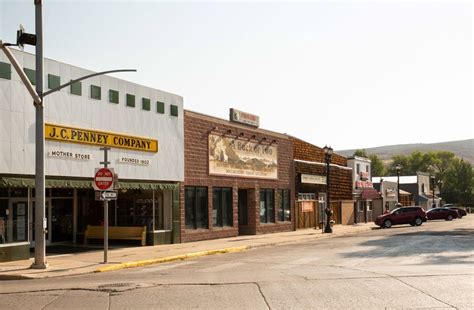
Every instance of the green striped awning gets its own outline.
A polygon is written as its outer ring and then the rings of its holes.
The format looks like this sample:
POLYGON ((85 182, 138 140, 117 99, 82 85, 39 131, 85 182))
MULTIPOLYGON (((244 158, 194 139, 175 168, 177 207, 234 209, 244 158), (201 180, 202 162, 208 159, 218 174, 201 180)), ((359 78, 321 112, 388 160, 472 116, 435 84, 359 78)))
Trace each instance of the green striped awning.
MULTIPOLYGON (((131 189, 154 190, 159 190, 168 189, 173 190, 178 187, 178 183, 163 183, 146 181, 118 181, 118 189, 131 189)), ((62 188, 80 188, 85 189, 89 188, 92 189, 92 180, 78 179, 66 179, 46 178, 45 183, 45 187, 62 188)), ((26 177, 10 177, 0 176, 0 187, 35 187, 35 179, 26 177)))

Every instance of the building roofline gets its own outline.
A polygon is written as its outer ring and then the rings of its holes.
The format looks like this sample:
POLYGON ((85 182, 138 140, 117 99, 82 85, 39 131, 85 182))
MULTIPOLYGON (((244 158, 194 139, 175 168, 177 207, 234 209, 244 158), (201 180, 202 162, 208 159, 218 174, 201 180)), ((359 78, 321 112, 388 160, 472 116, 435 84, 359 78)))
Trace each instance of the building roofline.
MULTIPOLYGON (((318 146, 314 144, 301 139, 301 138, 296 137, 288 134, 284 134, 286 135, 291 139, 295 139, 311 145, 323 151, 323 147, 318 146)), ((337 152, 333 150, 333 154, 335 154, 346 159, 347 159, 347 157, 338 153, 337 152)))
MULTIPOLYGON (((148 86, 120 78, 115 77, 110 75, 101 75, 103 76, 114 79, 121 82, 133 84, 141 87, 156 90, 163 93, 181 98, 182 101, 184 101, 182 96, 166 91, 159 89, 154 87, 148 86)), ((102 71, 97 71, 71 64, 61 61, 53 59, 47 57, 43 57, 45 61, 46 60, 50 62, 54 62, 60 64, 61 64, 72 67, 92 73, 97 73, 102 71)), ((30 55, 31 56, 35 57, 35 54, 29 52, 23 51, 13 48, 14 49, 11 48, 12 51, 30 55)), ((35 68, 30 68, 33 69, 35 68)), ((112 70, 114 69, 109 69, 112 70)))
POLYGON ((288 136, 284 134, 268 130, 250 126, 246 126, 232 121, 217 117, 201 113, 185 109, 184 110, 184 114, 204 120, 215 122, 219 123, 226 126, 232 126, 244 130, 254 131, 263 134, 271 135, 277 137, 281 139, 289 140, 288 136))
POLYGON ((352 157, 348 157, 347 160, 357 160, 371 163, 371 160, 369 158, 357 156, 350 156, 352 157))
MULTIPOLYGON (((313 165, 326 166, 326 163, 318 162, 308 161, 296 159, 294 159, 294 162, 296 162, 308 164, 313 165)), ((354 170, 350 167, 348 167, 335 164, 330 164, 330 166, 336 167, 347 170, 354 170)))

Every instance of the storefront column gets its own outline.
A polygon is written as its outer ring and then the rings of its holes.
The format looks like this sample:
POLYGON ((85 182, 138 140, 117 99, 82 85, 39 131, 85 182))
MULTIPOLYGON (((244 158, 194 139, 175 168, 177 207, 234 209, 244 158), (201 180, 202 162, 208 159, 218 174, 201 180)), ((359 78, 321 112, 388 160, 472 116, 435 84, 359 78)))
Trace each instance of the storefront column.
POLYGON ((172 215, 173 223, 172 230, 173 238, 172 243, 179 243, 181 242, 180 235, 181 226, 180 221, 180 191, 180 187, 176 185, 172 191, 172 215))
POLYGON ((73 190, 73 242, 75 245, 76 241, 77 227, 78 209, 78 203, 77 190, 75 187, 73 190))
POLYGON ((30 242, 30 246, 33 240, 32 231, 34 230, 33 213, 34 212, 33 208, 32 195, 32 191, 30 187, 28 187, 27 190, 27 210, 28 221, 27 219, 28 227, 28 231, 27 229, 28 236, 27 240, 30 242))
POLYGON ((155 191, 153 188, 152 193, 152 228, 153 232, 154 232, 156 228, 155 227, 155 191))

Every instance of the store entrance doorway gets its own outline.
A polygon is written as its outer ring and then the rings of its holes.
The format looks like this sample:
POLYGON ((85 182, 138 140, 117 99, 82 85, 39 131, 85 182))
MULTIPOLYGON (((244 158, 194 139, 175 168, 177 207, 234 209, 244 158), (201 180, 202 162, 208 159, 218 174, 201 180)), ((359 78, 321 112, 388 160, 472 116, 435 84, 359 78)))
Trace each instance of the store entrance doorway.
POLYGON ((248 191, 244 189, 239 189, 238 192, 238 217, 239 231, 239 235, 243 234, 244 231, 248 224, 248 191))
POLYGON ((51 219, 49 225, 51 232, 51 243, 61 243, 65 242, 69 243, 73 241, 73 199, 63 199, 53 198, 50 204, 51 219))

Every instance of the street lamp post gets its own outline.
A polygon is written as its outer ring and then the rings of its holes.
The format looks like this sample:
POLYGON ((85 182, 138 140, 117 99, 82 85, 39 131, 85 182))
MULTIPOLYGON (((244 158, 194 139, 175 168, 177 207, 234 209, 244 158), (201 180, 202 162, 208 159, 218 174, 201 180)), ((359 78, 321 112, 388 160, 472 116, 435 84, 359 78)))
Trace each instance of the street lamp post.
POLYGON ((46 259, 46 238, 45 195, 44 151, 44 112, 43 89, 43 40, 42 17, 42 0, 35 0, 35 15, 36 45, 36 91, 40 99, 40 103, 34 103, 36 112, 35 141, 35 202, 35 259, 32 268, 39 269, 44 269, 48 267, 46 259))
POLYGON ((441 180, 438 180, 437 185, 438 183, 438 193, 441 197, 440 198, 440 204, 441 206, 442 193, 441 195, 442 190, 443 180, 439 179, 441 180))
POLYGON ((433 203, 432 204, 432 208, 436 207, 435 206, 435 183, 436 185, 435 181, 435 177, 434 175, 430 175, 430 177, 432 185, 432 199, 433 203))
POLYGON ((326 146, 323 148, 324 152, 326 165, 327 183, 327 188, 326 186, 327 192, 326 194, 327 198, 327 205, 325 210, 326 216, 326 223, 324 231, 326 233, 333 233, 330 223, 332 212, 330 201, 330 166, 331 158, 333 153, 333 149, 330 147, 326 146))
POLYGON ((400 201, 400 187, 399 182, 400 172, 402 168, 403 167, 399 164, 398 163, 395 167, 397 174, 397 208, 400 201))

